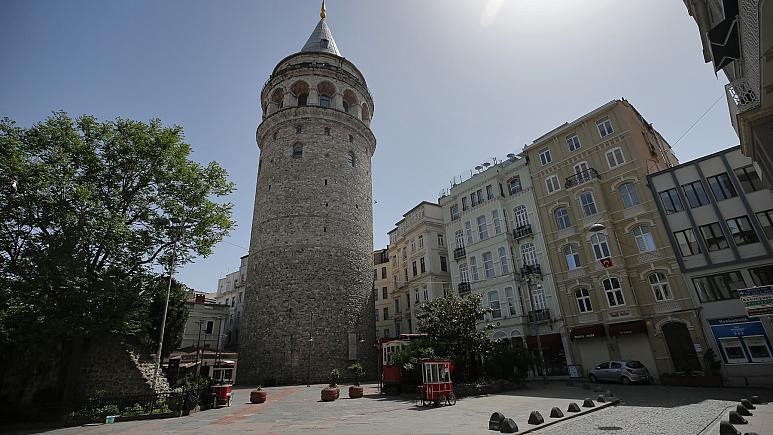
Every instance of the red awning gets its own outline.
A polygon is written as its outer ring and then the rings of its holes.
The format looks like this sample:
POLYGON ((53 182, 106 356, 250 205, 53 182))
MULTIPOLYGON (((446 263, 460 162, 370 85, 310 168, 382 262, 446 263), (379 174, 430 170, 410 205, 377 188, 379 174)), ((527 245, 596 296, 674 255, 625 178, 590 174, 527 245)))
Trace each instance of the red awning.
POLYGON ((590 325, 579 326, 572 328, 570 332, 570 336, 572 340, 584 339, 585 338, 603 337, 606 335, 603 324, 594 324, 590 325))
MULTIPOLYGON (((542 348, 547 349, 562 349, 563 346, 560 334, 548 334, 540 336, 540 343, 542 348)), ((530 349, 534 349, 538 348, 537 336, 527 336, 526 339, 527 347, 530 349)))
POLYGON ((632 321, 619 323, 609 324, 609 335, 612 336, 626 335, 636 333, 647 333, 647 328, 645 322, 642 320, 638 320, 636 321, 632 321))

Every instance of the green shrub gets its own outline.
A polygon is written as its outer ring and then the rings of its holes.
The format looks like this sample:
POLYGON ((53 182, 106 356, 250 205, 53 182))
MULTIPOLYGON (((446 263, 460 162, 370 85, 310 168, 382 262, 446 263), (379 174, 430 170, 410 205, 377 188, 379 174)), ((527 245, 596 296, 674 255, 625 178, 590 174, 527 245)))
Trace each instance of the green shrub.
POLYGON ((364 373, 365 372, 362 366, 359 362, 356 362, 348 367, 348 369, 352 374, 354 378, 354 385, 356 386, 360 386, 360 379, 364 373))
POLYGON ((330 381, 329 386, 334 389, 337 385, 337 384, 340 379, 340 373, 338 369, 332 369, 330 373, 330 381))

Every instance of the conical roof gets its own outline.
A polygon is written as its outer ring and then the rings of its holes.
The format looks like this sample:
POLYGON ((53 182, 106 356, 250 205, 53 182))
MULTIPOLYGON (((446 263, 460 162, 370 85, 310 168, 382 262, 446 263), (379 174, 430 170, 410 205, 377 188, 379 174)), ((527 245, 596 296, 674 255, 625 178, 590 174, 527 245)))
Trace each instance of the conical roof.
POLYGON ((331 31, 326 22, 326 18, 322 17, 319 22, 301 50, 301 52, 323 52, 341 56, 335 42, 331 31))

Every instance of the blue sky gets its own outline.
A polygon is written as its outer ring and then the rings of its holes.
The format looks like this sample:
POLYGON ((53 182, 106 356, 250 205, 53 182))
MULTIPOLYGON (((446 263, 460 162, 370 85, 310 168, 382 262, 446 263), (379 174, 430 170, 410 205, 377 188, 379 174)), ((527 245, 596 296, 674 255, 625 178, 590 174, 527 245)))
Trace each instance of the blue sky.
MULTIPOLYGON (((375 247, 387 246, 387 233, 405 212, 422 200, 434 201, 453 176, 463 174, 481 162, 517 151, 540 135, 615 98, 625 97, 673 144, 724 91, 725 76, 716 77, 702 57, 698 30, 679 0, 393 0, 387 1, 329 0, 328 21, 342 54, 355 63, 365 75, 376 105, 372 128, 378 140, 373 169, 375 247)), ((212 255, 180 270, 179 279, 200 291, 215 291, 218 278, 238 267, 239 257, 247 253, 258 156, 254 132, 260 120, 259 91, 278 60, 300 49, 319 19, 318 0, 235 1, 158 0, 114 1, 38 1, 4 0, 0 5, 0 114, 28 126, 60 108, 73 115, 92 114, 104 120, 122 116, 146 121, 157 116, 165 123, 183 126, 197 162, 219 161, 239 188, 232 196, 238 228, 212 255)), ((683 162, 737 144, 723 99, 674 148, 683 162)))

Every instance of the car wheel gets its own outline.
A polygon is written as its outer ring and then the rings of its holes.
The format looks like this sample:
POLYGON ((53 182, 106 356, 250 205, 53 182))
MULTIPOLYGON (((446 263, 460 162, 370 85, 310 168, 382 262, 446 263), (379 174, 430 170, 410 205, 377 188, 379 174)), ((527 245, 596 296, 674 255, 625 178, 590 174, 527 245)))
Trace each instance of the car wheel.
POLYGON ((628 377, 624 376, 621 378, 622 384, 627 385, 628 385, 632 382, 631 381, 628 377))
POLYGON ((590 376, 589 374, 589 378, 590 382, 595 383, 597 382, 597 379, 595 375, 591 374, 590 376))

